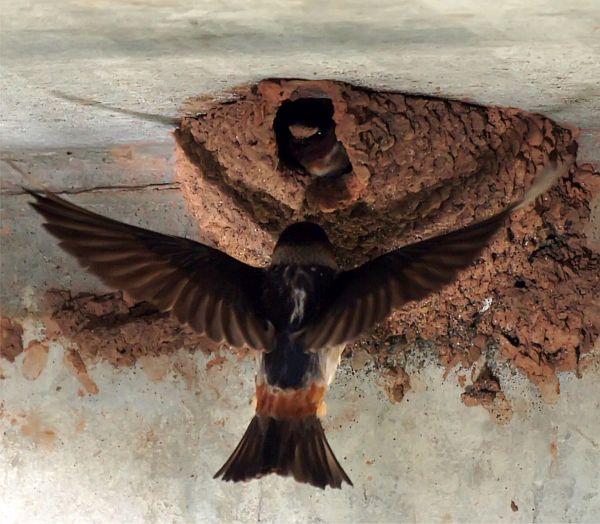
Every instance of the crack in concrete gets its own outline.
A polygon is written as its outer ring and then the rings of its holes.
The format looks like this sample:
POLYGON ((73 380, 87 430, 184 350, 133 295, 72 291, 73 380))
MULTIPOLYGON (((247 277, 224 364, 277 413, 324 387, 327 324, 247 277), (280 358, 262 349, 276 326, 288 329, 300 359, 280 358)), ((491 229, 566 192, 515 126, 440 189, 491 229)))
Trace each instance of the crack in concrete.
POLYGON ((575 426, 575 431, 585 440, 589 442, 594 448, 598 449, 600 446, 593 438, 585 434, 580 428, 576 427, 575 426))
POLYGON ((49 92, 58 98, 86 107, 92 107, 113 113, 129 116, 151 122, 157 123, 171 127, 177 127, 180 122, 180 118, 167 116, 153 113, 149 113, 133 110, 129 110, 91 99, 68 94, 58 90, 53 90, 49 92))
MULTIPOLYGON (((89 188, 75 189, 62 189, 54 191, 52 193, 67 195, 74 195, 98 192, 127 191, 158 190, 164 191, 173 190, 180 190, 180 184, 177 182, 170 182, 166 183, 153 183, 138 185, 123 185, 97 186, 89 188)), ((24 190, 19 189, 17 190, 0 190, 0 195, 5 196, 22 196, 27 194, 24 190)), ((31 188, 36 190, 38 188, 31 188)))
POLYGON ((259 523, 263 521, 262 516, 263 501, 264 497, 263 484, 261 483, 259 487, 259 495, 257 509, 257 518, 256 522, 259 523))
MULTIPOLYGON (((20 168, 14 160, 9 158, 2 158, 1 161, 3 162, 23 177, 23 179, 31 183, 31 178, 27 172, 20 168)), ((4 191, 0 190, 0 194, 4 194, 4 191)))

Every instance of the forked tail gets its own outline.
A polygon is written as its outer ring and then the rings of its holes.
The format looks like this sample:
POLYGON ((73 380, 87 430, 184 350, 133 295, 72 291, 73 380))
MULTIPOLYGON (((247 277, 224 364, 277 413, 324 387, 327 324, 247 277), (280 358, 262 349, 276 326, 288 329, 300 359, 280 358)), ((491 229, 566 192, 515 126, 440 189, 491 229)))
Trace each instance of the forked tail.
POLYGON ((351 485, 351 481, 338 462, 329 445, 320 421, 316 415, 300 418, 274 418, 255 414, 240 442, 228 460, 215 475, 214 479, 220 477, 224 480, 237 482, 249 480, 273 473, 283 476, 292 476, 296 481, 322 488, 328 486, 339 489, 344 481, 351 485))

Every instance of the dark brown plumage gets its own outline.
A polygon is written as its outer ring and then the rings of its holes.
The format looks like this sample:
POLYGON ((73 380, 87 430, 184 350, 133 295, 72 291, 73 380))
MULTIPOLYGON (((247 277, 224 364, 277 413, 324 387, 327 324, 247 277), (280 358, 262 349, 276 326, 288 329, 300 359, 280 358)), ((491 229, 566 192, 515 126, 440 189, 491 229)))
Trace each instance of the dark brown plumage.
POLYGON ((213 477, 228 481, 239 482, 261 477, 271 473, 293 477, 296 481, 322 488, 326 487, 341 488, 343 481, 352 486, 351 480, 340 465, 330 447, 319 419, 316 415, 302 418, 279 418, 255 415, 240 442, 230 457, 213 477))
POLYGON ((316 177, 330 177, 344 174, 353 170, 346 151, 342 143, 337 140, 334 127, 320 129, 313 134, 305 137, 298 133, 301 128, 298 124, 295 128, 290 125, 289 143, 288 147, 290 156, 309 174, 316 177))

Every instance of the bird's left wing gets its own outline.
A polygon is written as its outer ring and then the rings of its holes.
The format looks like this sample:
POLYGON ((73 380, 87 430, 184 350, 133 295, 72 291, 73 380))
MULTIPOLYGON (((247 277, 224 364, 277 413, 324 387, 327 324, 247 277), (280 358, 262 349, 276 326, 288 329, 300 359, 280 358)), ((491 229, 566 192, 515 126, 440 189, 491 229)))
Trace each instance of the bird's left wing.
POLYGON ((420 300, 440 290, 455 279, 459 271, 469 266, 512 212, 528 204, 552 185, 561 174, 565 173, 569 166, 553 164, 546 168, 523 198, 488 219, 472 224, 459 230, 435 237, 394 250, 350 271, 341 272, 334 283, 329 300, 325 302, 320 317, 299 334, 303 339, 306 348, 312 350, 346 343, 366 332, 396 309, 409 302, 420 300))
POLYGON ((272 346, 273 326, 263 318, 259 299, 264 270, 243 263, 216 249, 188 239, 162 234, 120 222, 83 209, 49 192, 40 193, 28 191, 36 200, 30 205, 45 218, 45 228, 58 239, 61 247, 77 258, 81 265, 111 287, 124 290, 136 299, 149 301, 162 311, 171 310, 177 319, 217 342, 225 341, 236 347, 247 346, 261 351, 272 346))

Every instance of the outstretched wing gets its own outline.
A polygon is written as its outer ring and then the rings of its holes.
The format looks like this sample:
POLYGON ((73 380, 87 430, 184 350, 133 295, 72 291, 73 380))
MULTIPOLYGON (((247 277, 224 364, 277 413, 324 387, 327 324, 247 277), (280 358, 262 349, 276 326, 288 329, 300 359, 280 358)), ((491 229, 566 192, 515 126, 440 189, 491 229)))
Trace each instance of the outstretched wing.
POLYGON ((554 163, 538 177, 535 183, 522 199, 489 218, 456 231, 406 246, 379 257, 353 270, 342 272, 336 278, 328 301, 325 305, 318 321, 307 327, 301 334, 306 348, 311 350, 346 343, 366 332, 396 309, 408 302, 421 300, 452 282, 460 271, 470 265, 475 257, 479 255, 494 234, 502 225, 511 212, 528 204, 554 183, 559 176, 568 170, 568 165, 558 167, 554 163))
POLYGON ((157 233, 107 218, 79 207, 49 192, 39 193, 28 191, 36 200, 31 204, 45 219, 45 228, 60 241, 60 246, 78 259, 81 265, 111 287, 124 290, 136 299, 149 301, 162 311, 171 310, 177 319, 217 342, 225 341, 236 347, 246 346, 259 350, 270 348, 274 328, 263 318, 259 300, 264 270, 245 264, 216 249, 184 238, 157 233))
POLYGON ((312 349, 341 344, 350 341, 368 330, 388 316, 393 310, 408 302, 420 300, 442 288, 453 281, 460 270, 468 266, 482 250, 510 212, 506 210, 484 221, 454 232, 407 246, 379 257, 353 270, 340 273, 334 284, 329 305, 317 323, 306 329, 304 336, 306 347, 312 349))

